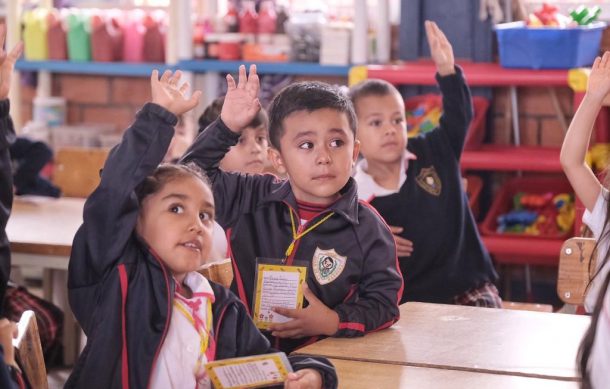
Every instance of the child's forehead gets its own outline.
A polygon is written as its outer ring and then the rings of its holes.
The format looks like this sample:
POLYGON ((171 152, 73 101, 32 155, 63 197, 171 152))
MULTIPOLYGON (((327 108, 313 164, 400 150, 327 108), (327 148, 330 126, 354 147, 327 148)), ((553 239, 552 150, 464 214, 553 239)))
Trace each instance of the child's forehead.
POLYGON ((203 182, 200 178, 193 175, 188 175, 184 174, 173 178, 167 181, 159 191, 157 198, 161 200, 171 197, 176 197, 181 198, 186 201, 204 202, 213 205, 214 201, 213 195, 208 185, 203 182))
POLYGON ((387 110, 392 109, 404 109, 404 101, 401 95, 397 93, 389 93, 385 94, 370 94, 362 96, 356 100, 355 105, 356 111, 369 110, 367 111, 381 109, 387 110))
POLYGON ((261 124, 262 125, 256 126, 249 126, 245 128, 242 132, 242 135, 245 135, 247 133, 255 133, 257 134, 262 132, 267 133, 268 131, 265 126, 261 124))
POLYGON ((330 108, 322 108, 314 110, 300 110, 292 112, 283 119, 283 124, 284 134, 299 132, 306 130, 312 130, 318 132, 326 132, 335 129, 341 129, 351 133, 348 115, 346 112, 330 108))

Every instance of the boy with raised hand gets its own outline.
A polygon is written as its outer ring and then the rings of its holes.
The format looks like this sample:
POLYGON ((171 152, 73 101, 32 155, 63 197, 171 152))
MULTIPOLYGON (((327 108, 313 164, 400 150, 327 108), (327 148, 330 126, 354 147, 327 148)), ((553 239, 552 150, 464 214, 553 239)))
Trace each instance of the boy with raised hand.
POLYGON ((219 162, 240 137, 240 133, 258 112, 258 76, 253 65, 247 78, 245 67, 241 65, 237 86, 231 76, 227 76, 229 87, 220 117, 201 134, 184 157, 184 161, 195 161, 204 169, 212 182, 218 221, 227 231, 235 276, 232 287, 247 307, 252 306, 255 277, 256 258, 279 258, 289 265, 295 260, 306 261, 308 269, 304 295, 309 305, 302 309, 276 309, 277 313, 292 319, 285 323, 272 325, 270 329, 277 348, 288 352, 324 336, 352 337, 390 326, 399 318, 398 301, 402 292, 402 278, 398 269, 395 244, 391 232, 377 213, 366 204, 358 201, 355 182, 350 176, 360 145, 355 141, 356 119, 351 102, 333 86, 317 82, 295 83, 282 90, 274 99, 269 108, 270 158, 277 172, 288 175, 288 180, 280 180, 271 175, 241 175, 224 172, 219 169, 219 162))
POLYGON ((489 255, 482 243, 463 188, 459 163, 466 135, 473 113, 470 93, 461 69, 455 65, 451 44, 434 22, 426 21, 425 26, 432 57, 437 69, 436 78, 443 96, 443 112, 439 127, 432 131, 407 141, 404 100, 394 86, 382 80, 367 80, 351 88, 350 95, 358 117, 358 134, 364 159, 358 163, 354 177, 358 185, 359 197, 374 206, 390 225, 395 236, 405 285, 401 301, 419 301, 495 307, 501 307, 501 301, 493 282, 497 277, 489 255))

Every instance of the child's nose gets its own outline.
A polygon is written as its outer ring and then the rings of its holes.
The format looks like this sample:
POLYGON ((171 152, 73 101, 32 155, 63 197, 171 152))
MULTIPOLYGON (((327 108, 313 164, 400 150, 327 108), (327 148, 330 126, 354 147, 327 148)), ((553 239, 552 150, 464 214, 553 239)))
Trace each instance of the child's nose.
POLYGON ((256 142, 252 142, 250 146, 250 152, 254 154, 257 154, 262 152, 262 148, 261 145, 256 142))
POLYGON ((385 134, 387 135, 391 134, 395 134, 397 131, 394 125, 389 125, 385 127, 385 134))
POLYGON ((326 149, 322 149, 318 154, 316 163, 317 162, 319 164, 329 164, 331 161, 330 153, 326 149))
POLYGON ((201 233, 203 230, 203 222, 199 216, 197 215, 192 221, 189 227, 189 231, 192 231, 197 233, 201 233))

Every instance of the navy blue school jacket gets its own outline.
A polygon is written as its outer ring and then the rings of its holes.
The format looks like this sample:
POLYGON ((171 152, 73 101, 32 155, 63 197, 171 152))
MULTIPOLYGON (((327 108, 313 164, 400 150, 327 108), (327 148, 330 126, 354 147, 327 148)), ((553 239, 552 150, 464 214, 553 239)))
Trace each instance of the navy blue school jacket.
MULTIPOLYGON (((297 241, 291 255, 285 260, 289 265, 294 260, 304 261, 308 267, 307 283, 312 292, 328 307, 337 312, 340 321, 338 331, 333 335, 339 337, 353 337, 391 326, 399 317, 398 302, 402 293, 403 283, 398 266, 394 239, 388 227, 374 209, 367 204, 358 200, 355 180, 350 178, 341 191, 342 197, 324 211, 299 229, 304 230, 332 212, 333 216, 297 241), (327 269, 323 265, 331 263, 327 269)), ((274 175, 245 175, 223 172, 219 169, 219 163, 229 148, 237 143, 239 135, 231 131, 219 118, 200 134, 182 160, 196 162, 205 170, 213 185, 217 220, 227 233, 235 277, 231 287, 247 307, 251 308, 257 258, 283 258, 292 238, 290 212, 298 219, 296 200, 289 181, 278 180, 274 175)), ((314 341, 320 337, 307 337, 298 339, 272 339, 276 348, 288 352, 314 341)))

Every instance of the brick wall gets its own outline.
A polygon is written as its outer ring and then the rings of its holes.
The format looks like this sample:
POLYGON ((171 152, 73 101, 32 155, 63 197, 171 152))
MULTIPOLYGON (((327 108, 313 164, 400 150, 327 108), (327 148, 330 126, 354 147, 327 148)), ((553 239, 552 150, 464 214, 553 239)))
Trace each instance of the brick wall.
MULTIPOLYGON (((110 123, 118 134, 122 131, 132 122, 137 110, 146 102, 150 100, 150 88, 148 78, 128 77, 119 77, 55 74, 52 80, 52 96, 63 96, 67 102, 67 124, 88 123, 110 123)), ((22 124, 32 119, 33 101, 35 94, 35 87, 25 86, 21 88, 22 110, 22 124)))
MULTIPOLYGON (((100 123, 111 123, 118 133, 122 132, 132 121, 137 110, 151 98, 148 77, 118 77, 54 74, 52 85, 52 95, 67 98, 67 124, 75 124, 83 122, 100 123)), ((518 102, 522 145, 535 145, 559 146, 563 139, 564 134, 556 115, 548 88, 518 88, 518 102)), ((493 129, 488 130, 494 143, 507 144, 511 142, 510 104, 509 106, 508 88, 495 88, 494 93, 494 102, 490 107, 493 111, 493 129)), ((568 88, 551 88, 556 94, 568 125, 573 113, 572 100, 573 92, 568 88)), ((25 86, 21 88, 22 97, 22 124, 32 119, 32 102, 35 95, 35 87, 25 86)), ((345 77, 325 77, 323 81, 334 83, 345 83, 345 77)), ((296 77, 295 80, 314 79, 311 77, 296 77)))
MULTIPOLYGON (((564 130, 558 118, 559 116, 553 105, 551 93, 555 93, 566 124, 569 124, 574 111, 572 102, 574 93, 567 87, 546 88, 542 87, 517 88, 521 141, 522 145, 560 146, 564 137, 564 130)), ((494 92, 493 113, 493 123, 492 138, 494 143, 505 144, 510 144, 512 140, 512 126, 510 112, 509 88, 496 88, 494 92)))

